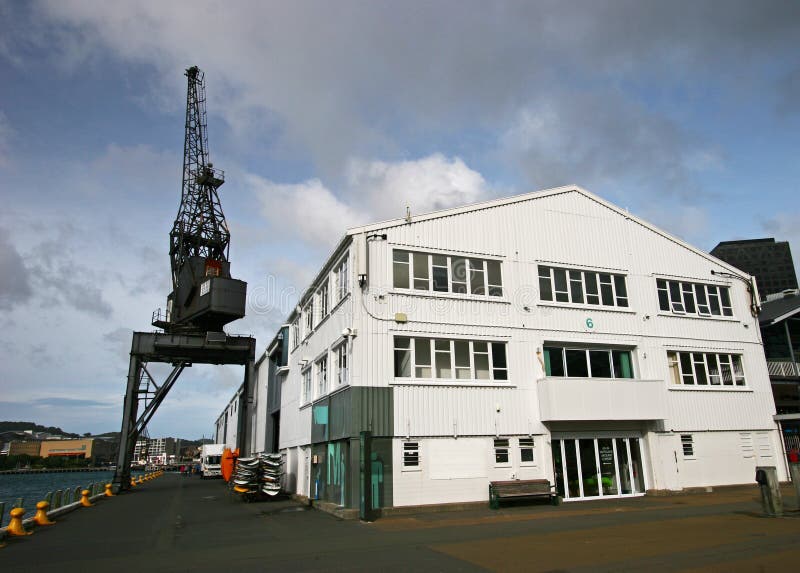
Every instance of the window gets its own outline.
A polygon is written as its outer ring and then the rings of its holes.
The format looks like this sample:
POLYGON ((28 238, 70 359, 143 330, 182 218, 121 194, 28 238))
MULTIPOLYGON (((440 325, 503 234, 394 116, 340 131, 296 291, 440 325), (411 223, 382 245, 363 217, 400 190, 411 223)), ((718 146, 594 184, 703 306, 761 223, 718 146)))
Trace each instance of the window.
POLYGON ((336 348, 335 353, 337 364, 337 376, 336 381, 338 387, 349 383, 348 360, 348 344, 346 340, 336 348))
POLYGON ((589 378, 634 378, 631 351, 618 349, 586 348, 571 348, 555 346, 544 346, 545 376, 558 377, 589 378))
POLYGON ((304 335, 307 336, 313 331, 314 323, 314 309, 313 298, 308 304, 303 311, 305 318, 305 328, 304 335))
POLYGON ((299 325, 300 321, 299 315, 293 322, 291 327, 292 345, 293 350, 299 345, 300 341, 300 329, 299 325))
POLYGON ((312 372, 310 367, 302 372, 302 381, 303 381, 301 402, 306 403, 311 400, 312 378, 312 372))
POLYGON ((519 438, 519 444, 520 460, 521 464, 531 464, 535 463, 534 449, 535 447, 534 440, 531 436, 527 438, 519 438))
POLYGON ((733 316, 729 288, 725 286, 657 279, 656 283, 660 310, 666 312, 671 312, 675 314, 682 314, 704 316, 733 316))
POLYGON ((422 338, 394 337, 394 369, 395 377, 402 378, 462 380, 488 380, 503 381, 508 380, 508 369, 505 343, 496 342, 422 338))
POLYGON ((316 363, 317 373, 317 397, 324 395, 327 391, 327 374, 328 370, 327 365, 327 357, 324 357, 316 363))
POLYGON ((334 295, 335 299, 335 303, 337 303, 343 299, 349 292, 349 257, 345 256, 339 263, 334 271, 335 281, 335 290, 334 295))
POLYGON ((319 322, 323 319, 328 315, 329 307, 329 284, 327 279, 320 288, 317 293, 317 300, 318 298, 320 312, 319 313, 319 322))
POLYGON ((682 449, 684 458, 694 458, 695 454, 694 453, 693 436, 690 434, 683 434, 680 436, 681 440, 682 449))
POLYGON ((503 295, 501 261, 475 258, 423 253, 398 250, 393 250, 393 284, 395 288, 485 296, 494 296, 499 297, 503 295))
POLYGON ((419 443, 417 442, 403 442, 403 469, 408 470, 419 470, 420 466, 419 443))
POLYGON ((509 446, 509 439, 494 439, 494 450, 495 466, 510 465, 509 446))
POLYGON ((670 379, 673 384, 688 386, 745 386, 746 382, 743 370, 741 356, 734 354, 703 353, 699 352, 683 352, 669 351, 667 354, 670 373, 670 379))
POLYGON ((540 298, 543 301, 551 301, 567 303, 623 307, 628 307, 629 303, 626 284, 626 276, 617 274, 605 273, 586 270, 568 269, 539 265, 538 270, 540 298))

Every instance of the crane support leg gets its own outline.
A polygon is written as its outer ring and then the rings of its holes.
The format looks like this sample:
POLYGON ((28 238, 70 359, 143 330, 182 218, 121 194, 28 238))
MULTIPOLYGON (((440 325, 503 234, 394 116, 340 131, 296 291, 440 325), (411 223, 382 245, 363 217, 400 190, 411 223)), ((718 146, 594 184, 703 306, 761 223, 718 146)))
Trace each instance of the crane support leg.
MULTIPOLYGON (((223 333, 186 334, 146 333, 135 332, 133 336, 116 469, 112 484, 115 493, 129 489, 131 466, 136 442, 152 417, 184 369, 194 363, 225 364, 241 364, 245 366, 245 385, 244 402, 241 414, 242 419, 250 419, 253 402, 255 339, 250 337, 228 336, 223 333), (169 363, 174 367, 163 383, 157 384, 146 367, 149 362, 169 363), (140 401, 145 405, 139 415, 140 401)), ((249 426, 247 423, 245 432, 240 435, 244 441, 240 446, 243 452, 250 447, 249 426)))

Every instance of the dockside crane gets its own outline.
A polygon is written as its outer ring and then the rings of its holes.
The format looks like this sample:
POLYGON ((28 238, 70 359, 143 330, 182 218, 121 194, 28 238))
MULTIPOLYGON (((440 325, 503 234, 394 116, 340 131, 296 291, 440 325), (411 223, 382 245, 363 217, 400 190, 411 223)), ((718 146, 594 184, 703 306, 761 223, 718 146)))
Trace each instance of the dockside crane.
POLYGON ((225 325, 245 316, 246 282, 231 277, 229 256, 230 234, 217 192, 224 182, 224 172, 214 168, 209 156, 204 73, 196 66, 186 69, 187 95, 181 199, 177 215, 169 235, 169 250, 172 284, 164 313, 159 309, 153 313, 151 323, 164 332, 134 332, 122 424, 117 467, 113 482, 115 491, 128 489, 130 482, 130 466, 136 441, 184 369, 195 363, 222 364, 241 364, 245 366, 240 422, 240 446, 249 442, 247 419, 252 398, 252 386, 256 339, 244 336, 231 336, 222 331, 225 325), (173 369, 162 384, 156 383, 147 368, 149 362, 171 363, 173 369), (139 414, 140 401, 144 407, 139 414))

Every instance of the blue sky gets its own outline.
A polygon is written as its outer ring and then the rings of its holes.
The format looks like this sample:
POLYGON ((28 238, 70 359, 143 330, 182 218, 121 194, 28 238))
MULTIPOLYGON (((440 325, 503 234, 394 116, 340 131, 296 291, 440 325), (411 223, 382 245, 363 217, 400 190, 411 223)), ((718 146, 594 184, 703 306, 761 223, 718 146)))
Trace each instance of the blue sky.
MULTIPOLYGON (((206 72, 211 156, 227 176, 220 195, 232 232, 232 270, 249 284, 248 316, 228 330, 257 335, 260 351, 346 226, 415 213, 571 183, 581 185, 707 251, 721 240, 769 236, 788 241, 800 257, 797 202, 800 148, 800 4, 796 2, 685 1, 371 2, 106 2, 67 0, 0 3, 0 351, 0 419, 30 420, 76 432, 119 430, 131 331, 148 330, 151 311, 164 304, 169 286, 168 233, 179 203, 185 94, 184 68, 197 64, 206 72)), ((186 371, 150 425, 150 435, 209 436, 214 420, 241 380, 241 368, 195 367, 186 371)))

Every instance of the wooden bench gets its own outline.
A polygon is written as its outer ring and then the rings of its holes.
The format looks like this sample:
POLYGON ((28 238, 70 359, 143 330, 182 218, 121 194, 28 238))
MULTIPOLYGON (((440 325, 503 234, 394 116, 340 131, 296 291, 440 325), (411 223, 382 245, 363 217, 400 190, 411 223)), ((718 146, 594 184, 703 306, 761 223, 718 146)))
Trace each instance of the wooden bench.
POLYGON ((533 480, 492 481, 489 485, 489 491, 490 507, 498 510, 500 499, 548 498, 552 505, 558 505, 560 500, 553 487, 547 479, 537 479, 533 480))

